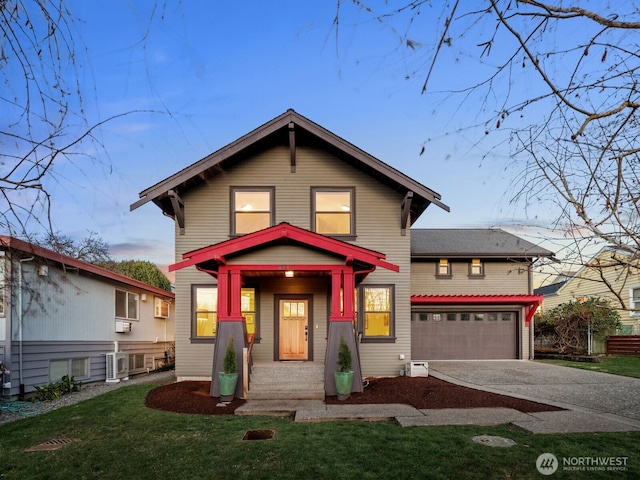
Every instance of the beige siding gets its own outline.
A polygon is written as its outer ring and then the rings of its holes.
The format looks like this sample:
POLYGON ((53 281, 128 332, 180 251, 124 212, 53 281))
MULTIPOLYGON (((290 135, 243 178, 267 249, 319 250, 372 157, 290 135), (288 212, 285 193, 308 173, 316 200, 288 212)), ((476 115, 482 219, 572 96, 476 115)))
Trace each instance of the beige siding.
MULTIPOLYGON (((436 278, 437 259, 431 261, 416 261, 411 264, 411 295, 493 295, 526 294, 531 293, 530 271, 529 264, 510 261, 487 261, 483 262, 485 278, 469 278, 469 261, 462 261, 450 260, 452 274, 451 278, 436 278)), ((523 308, 513 306, 513 310, 518 311, 520 322, 520 351, 524 359, 530 358, 531 348, 530 328, 525 326, 525 313, 523 308)))
MULTIPOLYGON (((400 205, 403 197, 367 175, 322 151, 299 147, 296 156, 296 173, 290 172, 290 156, 288 147, 278 147, 257 155, 184 195, 185 211, 185 235, 176 234, 176 260, 181 260, 183 253, 229 239, 230 203, 230 188, 236 186, 275 186, 275 223, 286 222, 305 229, 311 229, 311 187, 336 186, 355 187, 356 239, 354 244, 387 254, 387 261, 400 266, 400 274, 379 268, 367 277, 366 284, 395 284, 395 300, 396 342, 392 344, 362 344, 361 353, 364 375, 397 375, 404 361, 399 360, 400 353, 410 357, 410 235, 400 236, 400 205)), ((190 340, 190 283, 215 283, 215 279, 190 267, 176 274, 176 337, 177 375, 182 378, 211 376, 213 348, 210 344, 193 344, 190 340)), ((269 249, 269 259, 259 252, 246 255, 230 262, 255 263, 328 263, 332 256, 298 247, 286 246, 269 249)), ((266 338, 269 329, 273 330, 273 296, 279 288, 290 288, 292 283, 263 282, 260 293, 261 315, 261 344, 255 349, 256 359, 273 358, 273 338, 266 338)), ((316 361, 324 358, 327 317, 326 306, 327 280, 316 278, 298 286, 310 288, 314 296, 314 323, 319 326, 314 331, 314 349, 316 361)))
POLYGON ((485 278, 468 278, 469 262, 451 260, 452 278, 437 278, 435 274, 438 261, 433 261, 421 261, 412 263, 411 288, 413 295, 470 294, 525 294, 530 293, 529 273, 529 267, 527 263, 484 261, 485 278))

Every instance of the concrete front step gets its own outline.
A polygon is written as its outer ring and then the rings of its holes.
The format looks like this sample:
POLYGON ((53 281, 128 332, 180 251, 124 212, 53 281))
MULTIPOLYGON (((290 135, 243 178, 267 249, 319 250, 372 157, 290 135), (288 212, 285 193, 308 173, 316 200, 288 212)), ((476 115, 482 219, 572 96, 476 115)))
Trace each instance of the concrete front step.
POLYGON ((251 373, 248 396, 249 400, 323 400, 325 396, 324 387, 324 365, 305 362, 283 362, 279 363, 254 364, 251 373))

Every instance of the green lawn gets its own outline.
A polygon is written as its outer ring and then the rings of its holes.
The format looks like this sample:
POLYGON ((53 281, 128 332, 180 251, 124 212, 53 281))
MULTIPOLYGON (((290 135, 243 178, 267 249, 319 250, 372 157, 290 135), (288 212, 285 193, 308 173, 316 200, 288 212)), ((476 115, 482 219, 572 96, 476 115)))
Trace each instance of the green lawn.
MULTIPOLYGON (((160 479, 165 480, 188 479, 356 479, 542 478, 535 467, 536 457, 545 452, 553 453, 563 463, 563 458, 586 457, 628 457, 626 472, 616 472, 614 478, 640 478, 640 433, 545 435, 530 435, 519 429, 505 426, 425 427, 402 428, 391 422, 370 423, 362 422, 295 423, 289 418, 185 415, 152 410, 144 407, 144 397, 152 386, 132 385, 75 405, 0 426, 0 479, 160 479), (509 448, 494 448, 472 442, 471 437, 484 434, 505 436, 517 442, 517 446, 509 448), (24 452, 27 448, 55 438, 76 438, 80 441, 53 452, 24 452), (249 429, 274 429, 276 434, 272 440, 243 441, 242 437, 249 429)), ((612 473, 605 471, 557 471, 551 478, 612 478, 612 473)))
POLYGON ((632 377, 640 378, 640 357, 634 356, 613 356, 609 357, 603 356, 600 363, 582 362, 559 360, 538 360, 541 362, 554 364, 564 366, 577 368, 632 377))

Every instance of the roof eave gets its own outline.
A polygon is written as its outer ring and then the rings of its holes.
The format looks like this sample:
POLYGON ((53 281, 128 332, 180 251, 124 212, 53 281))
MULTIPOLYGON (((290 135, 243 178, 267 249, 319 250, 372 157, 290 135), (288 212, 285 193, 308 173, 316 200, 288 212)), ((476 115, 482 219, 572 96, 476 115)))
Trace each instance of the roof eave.
POLYGON ((286 112, 252 131, 233 142, 158 183, 142 191, 139 195, 140 199, 129 206, 132 211, 151 201, 158 205, 166 215, 172 216, 173 208, 162 204, 162 200, 169 190, 176 189, 195 177, 214 167, 230 157, 239 153, 282 128, 285 128, 292 122, 358 161, 380 173, 385 177, 408 191, 414 191, 414 198, 412 206, 412 224, 432 202, 449 213, 450 208, 441 201, 441 195, 407 176, 319 125, 290 109, 286 112))

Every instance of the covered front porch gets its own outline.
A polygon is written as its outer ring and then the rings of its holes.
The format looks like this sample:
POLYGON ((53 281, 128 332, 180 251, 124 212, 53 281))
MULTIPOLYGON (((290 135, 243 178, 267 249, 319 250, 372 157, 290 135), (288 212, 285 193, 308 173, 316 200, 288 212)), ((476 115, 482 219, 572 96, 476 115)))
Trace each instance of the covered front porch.
MULTIPOLYGON (((345 296, 344 292, 354 292, 357 285, 379 266, 397 272, 400 268, 386 261, 383 254, 283 223, 275 226, 184 254, 182 261, 171 266, 170 270, 194 267, 217 279, 217 322, 212 363, 212 396, 219 396, 218 372, 220 371, 227 342, 233 336, 238 358, 242 358, 243 348, 248 352, 247 366, 241 373, 235 396, 244 398, 246 394, 243 384, 251 389, 251 368, 254 358, 259 358, 259 363, 303 362, 323 365, 324 392, 328 395, 336 395, 334 377, 339 341, 342 337, 351 349, 354 379, 361 378, 355 299, 353 293, 345 296), (243 307, 243 293, 250 285, 255 293, 255 311, 248 315, 243 307)), ((352 392, 362 391, 360 380, 354 381, 352 392)))

